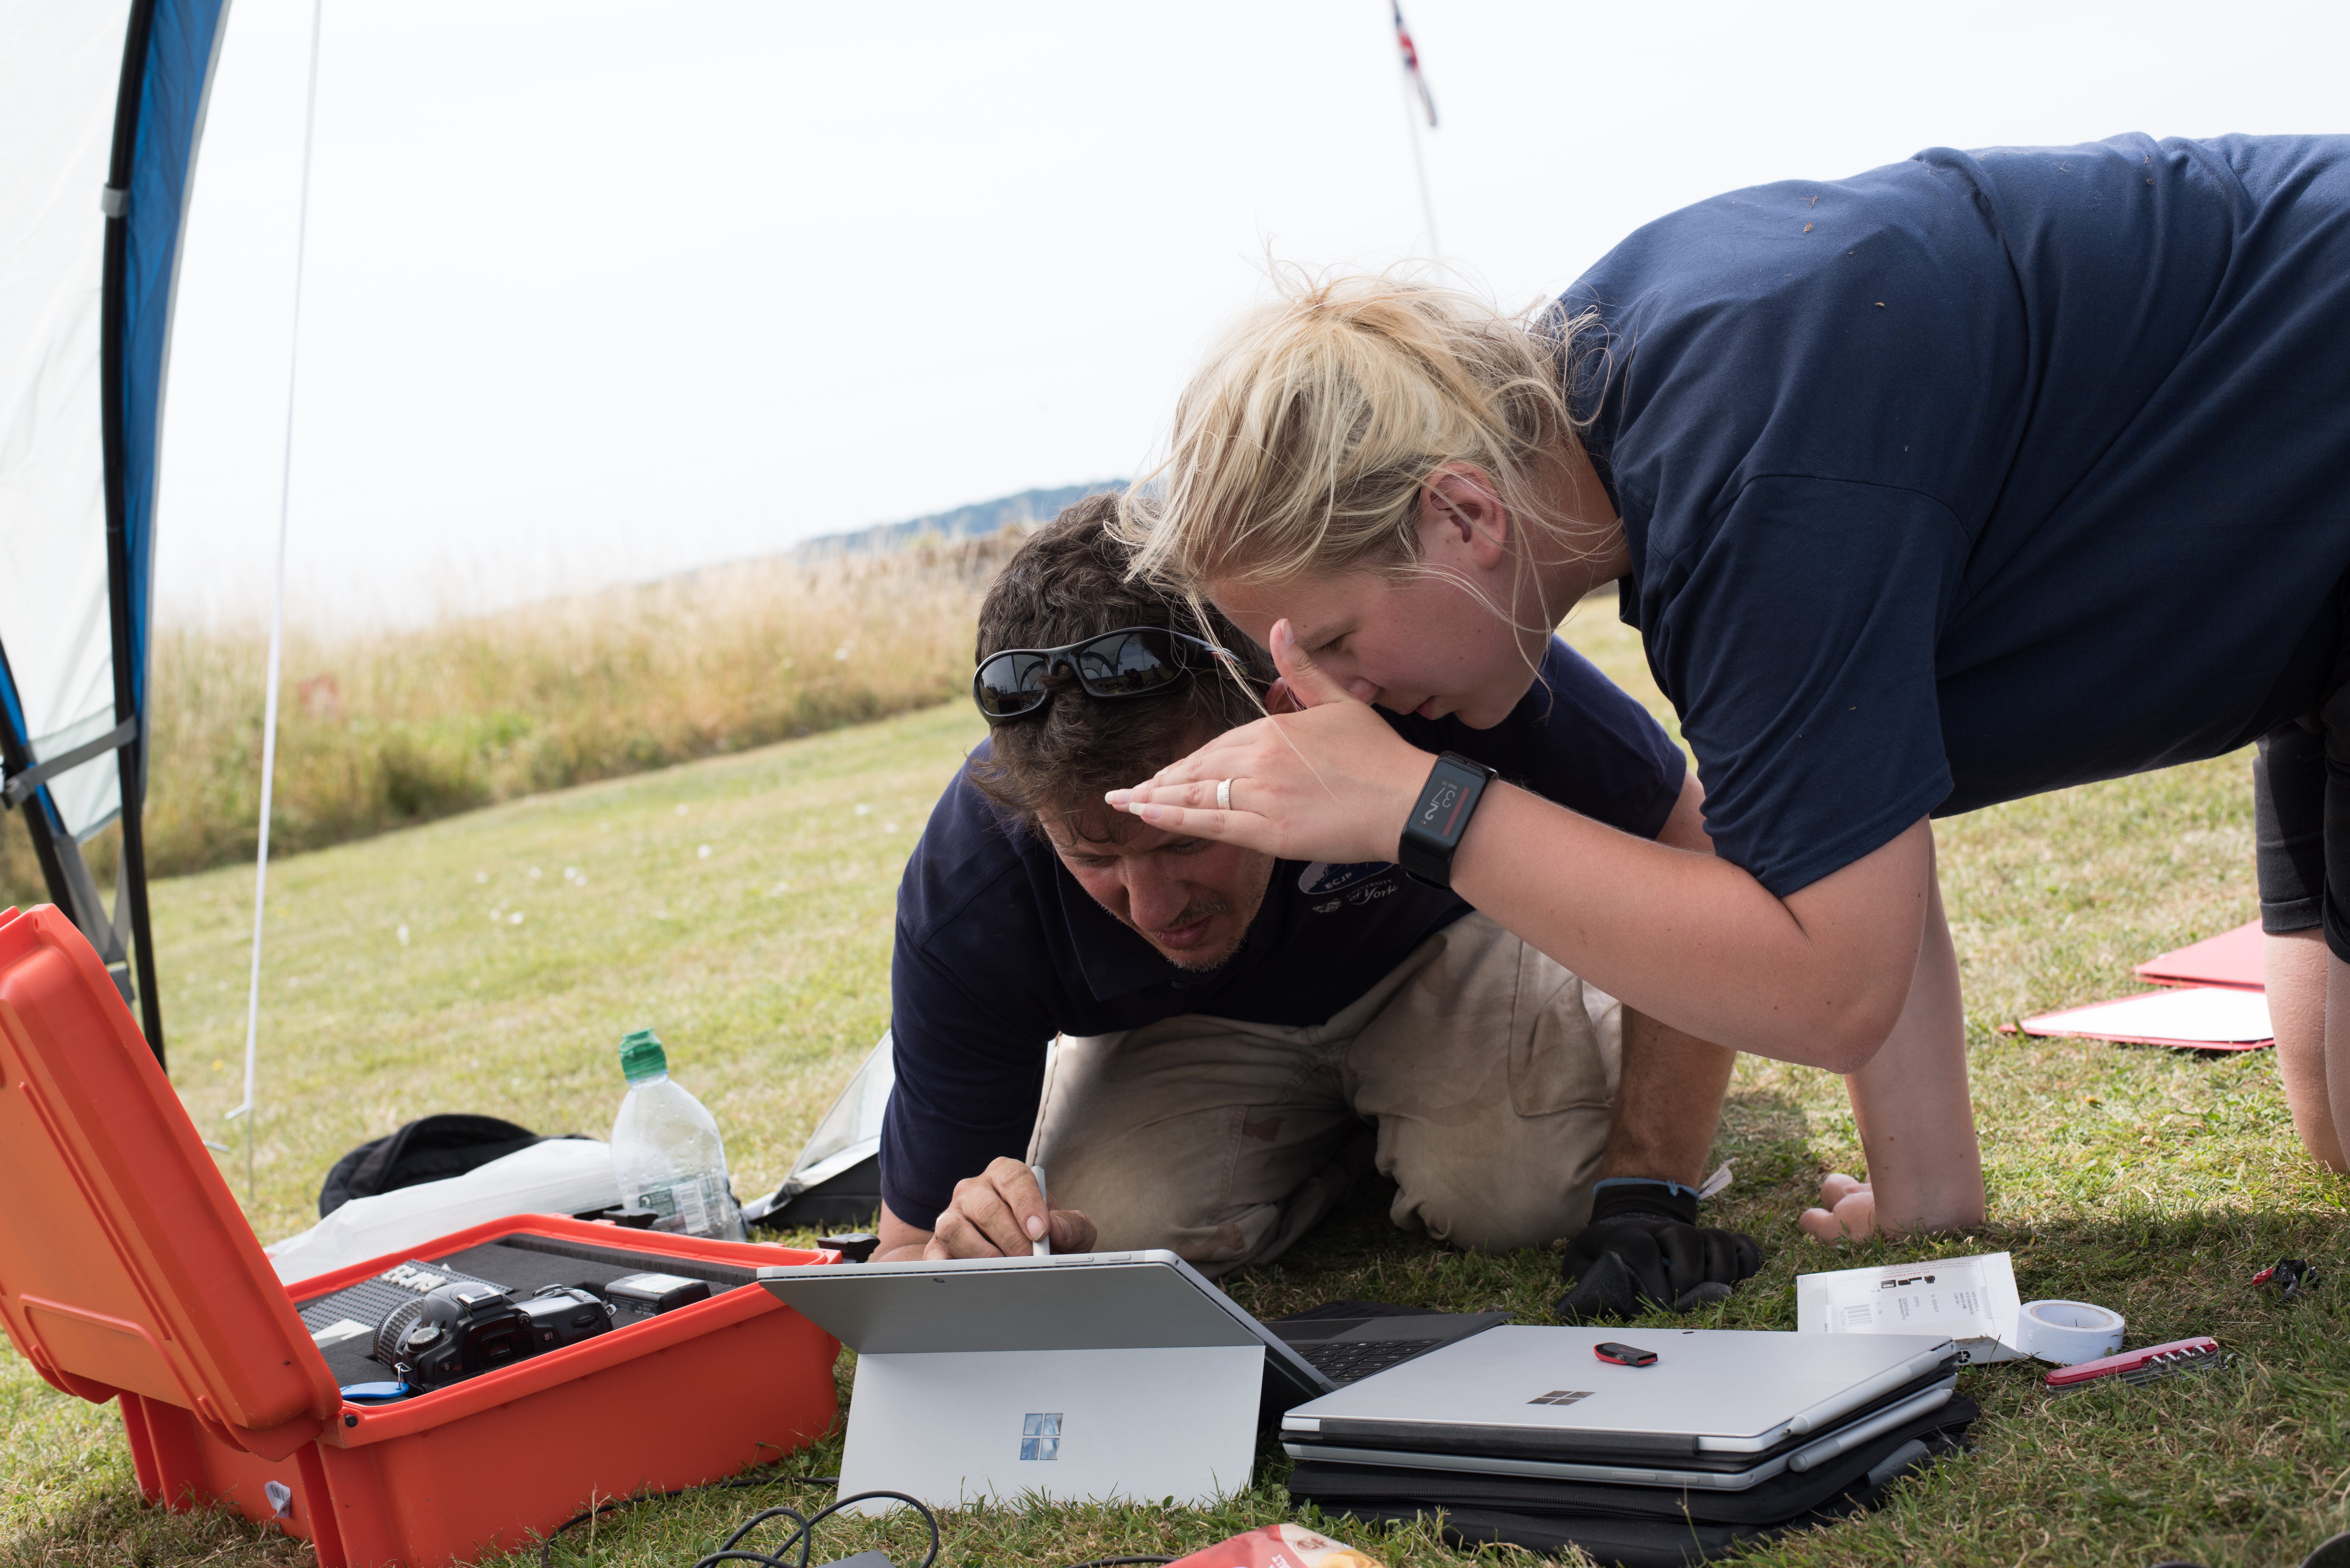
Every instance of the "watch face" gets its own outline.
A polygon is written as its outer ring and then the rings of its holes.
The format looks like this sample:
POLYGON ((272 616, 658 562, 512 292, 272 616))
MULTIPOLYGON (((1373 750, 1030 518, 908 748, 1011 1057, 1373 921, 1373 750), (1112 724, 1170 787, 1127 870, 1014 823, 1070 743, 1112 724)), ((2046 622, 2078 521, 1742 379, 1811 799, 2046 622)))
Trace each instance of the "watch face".
POLYGON ((1412 826, 1420 832, 1448 843, 1454 841, 1464 824, 1461 819, 1464 806, 1472 796, 1472 787, 1483 782, 1482 775, 1469 773, 1440 758, 1415 810, 1412 826))
POLYGON ((1399 852, 1400 867, 1414 879, 1437 888, 1449 887, 1451 858, 1483 788, 1494 775, 1493 771, 1448 753, 1436 761, 1399 837, 1399 852))

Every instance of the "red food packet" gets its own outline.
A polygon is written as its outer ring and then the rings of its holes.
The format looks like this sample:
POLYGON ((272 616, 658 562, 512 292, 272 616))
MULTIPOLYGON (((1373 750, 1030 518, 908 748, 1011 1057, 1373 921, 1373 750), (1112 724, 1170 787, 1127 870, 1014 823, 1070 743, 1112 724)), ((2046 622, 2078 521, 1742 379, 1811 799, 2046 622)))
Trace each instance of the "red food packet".
POLYGON ((1295 1524, 1284 1522, 1248 1532, 1177 1560, 1170 1568, 1385 1568, 1376 1558, 1295 1524))

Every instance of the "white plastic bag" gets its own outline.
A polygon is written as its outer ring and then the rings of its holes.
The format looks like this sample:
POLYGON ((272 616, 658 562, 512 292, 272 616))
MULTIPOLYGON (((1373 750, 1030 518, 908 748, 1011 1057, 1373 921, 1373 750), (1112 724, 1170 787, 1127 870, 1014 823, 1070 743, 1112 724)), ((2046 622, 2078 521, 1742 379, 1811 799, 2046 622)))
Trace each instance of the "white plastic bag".
POLYGON ((566 1215, 612 1207, 621 1202, 607 1143, 591 1139, 556 1138, 525 1147, 460 1176, 349 1200, 310 1229, 265 1248, 282 1282, 289 1284, 371 1258, 406 1252, 438 1237, 481 1223, 518 1214, 549 1213, 566 1215))

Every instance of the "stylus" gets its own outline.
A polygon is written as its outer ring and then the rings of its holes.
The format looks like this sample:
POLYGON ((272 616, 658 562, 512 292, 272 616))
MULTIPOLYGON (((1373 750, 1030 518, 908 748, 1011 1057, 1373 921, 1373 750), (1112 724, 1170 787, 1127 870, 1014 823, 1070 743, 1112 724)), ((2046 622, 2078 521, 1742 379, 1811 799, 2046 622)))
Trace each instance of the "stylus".
POLYGON ((1794 1436, 1805 1436, 1890 1390, 1938 1368, 1952 1358, 1955 1351, 1947 1339, 1941 1345, 1799 1414, 1786 1422, 1785 1430, 1794 1436))
POLYGON ((1040 1165, 1031 1165, 1030 1168, 1036 1184, 1041 1202, 1045 1205, 1046 1215, 1045 1234, 1032 1242, 1032 1256, 1050 1256, 1054 1252, 1050 1237, 1049 1206, 1045 1168, 1040 1165))
POLYGON ((1796 1452, 1788 1459, 1788 1468, 1799 1474, 1944 1406, 1953 1397, 1955 1382, 1928 1390, 1911 1399, 1898 1403, 1870 1418, 1849 1427, 1796 1452))

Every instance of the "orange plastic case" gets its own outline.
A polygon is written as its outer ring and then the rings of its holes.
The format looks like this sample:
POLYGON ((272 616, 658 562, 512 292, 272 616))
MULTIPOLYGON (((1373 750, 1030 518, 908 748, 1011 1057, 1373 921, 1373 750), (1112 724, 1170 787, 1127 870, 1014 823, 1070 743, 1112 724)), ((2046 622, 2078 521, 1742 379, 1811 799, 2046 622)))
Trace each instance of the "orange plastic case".
MULTIPOLYGON (((70 920, 46 906, 0 913, 0 1313, 10 1339, 52 1386, 96 1403, 118 1397, 143 1497, 180 1510, 218 1501, 313 1542, 322 1568, 437 1568, 524 1546, 599 1499, 691 1485, 777 1459, 826 1433, 836 1417, 835 1340, 759 1288, 748 1286, 390 1407, 348 1405, 104 967, 70 920)), ((614 1246, 612 1228, 530 1215, 496 1221, 300 1283, 303 1300, 326 1295, 413 1256, 432 1260, 518 1231, 614 1246)), ((755 1266, 837 1263, 837 1254, 627 1231, 625 1249, 755 1266)))

